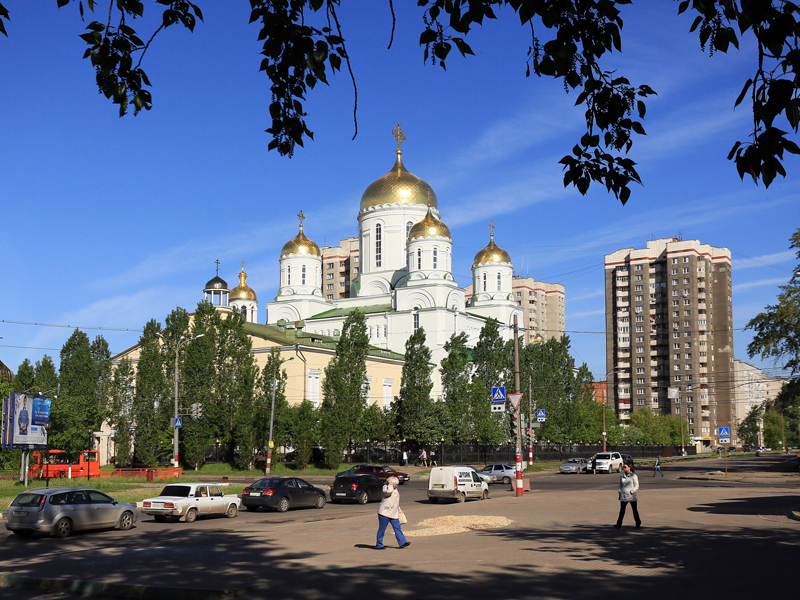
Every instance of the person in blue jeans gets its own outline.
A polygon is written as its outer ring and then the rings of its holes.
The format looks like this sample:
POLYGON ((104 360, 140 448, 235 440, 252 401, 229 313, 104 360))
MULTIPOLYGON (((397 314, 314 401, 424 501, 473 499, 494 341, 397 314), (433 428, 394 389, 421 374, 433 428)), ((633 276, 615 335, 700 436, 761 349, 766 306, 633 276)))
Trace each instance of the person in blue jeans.
POLYGON ((386 548, 383 543, 384 535, 387 527, 391 522, 397 542, 400 548, 407 548, 411 543, 407 541, 401 530, 399 500, 400 498, 397 489, 399 483, 399 479, 393 476, 388 478, 386 483, 383 487, 383 498, 378 510, 379 525, 375 549, 382 550, 386 548))
POLYGON ((657 456, 656 461, 654 467, 654 473, 653 477, 655 477, 656 473, 662 474, 662 478, 664 476, 662 471, 661 470, 660 460, 657 456))

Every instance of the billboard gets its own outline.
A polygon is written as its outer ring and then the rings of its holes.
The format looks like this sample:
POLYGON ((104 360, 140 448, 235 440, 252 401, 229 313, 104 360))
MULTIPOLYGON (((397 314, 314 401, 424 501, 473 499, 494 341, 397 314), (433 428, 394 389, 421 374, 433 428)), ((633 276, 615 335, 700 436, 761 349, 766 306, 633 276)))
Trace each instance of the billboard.
POLYGON ((46 426, 48 422, 51 403, 51 399, 33 394, 17 392, 13 392, 3 400, 2 425, 2 444, 3 448, 41 449, 47 447, 47 433, 46 426))

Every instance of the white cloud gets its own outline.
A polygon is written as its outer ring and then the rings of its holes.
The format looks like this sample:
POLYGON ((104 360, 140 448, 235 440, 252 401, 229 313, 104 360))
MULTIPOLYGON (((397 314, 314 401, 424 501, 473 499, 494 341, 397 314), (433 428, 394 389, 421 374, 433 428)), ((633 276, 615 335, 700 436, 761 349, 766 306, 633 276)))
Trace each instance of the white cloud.
POLYGON ((582 295, 572 297, 568 297, 567 300, 569 303, 597 297, 602 296, 606 293, 605 292, 604 287, 582 295))
POLYGON ((605 310, 603 309, 601 310, 587 311, 575 313, 568 313, 567 316, 568 319, 573 319, 603 315, 605 314, 605 310))
POLYGON ((787 278, 771 278, 773 279, 768 279, 756 281, 733 285, 731 289, 735 292, 738 292, 749 289, 757 287, 769 286, 774 285, 781 285, 787 282, 787 278))
POLYGON ((796 252, 791 249, 786 251, 738 260, 734 260, 732 265, 734 270, 739 270, 762 267, 770 265, 778 264, 789 261, 795 258, 796 252))

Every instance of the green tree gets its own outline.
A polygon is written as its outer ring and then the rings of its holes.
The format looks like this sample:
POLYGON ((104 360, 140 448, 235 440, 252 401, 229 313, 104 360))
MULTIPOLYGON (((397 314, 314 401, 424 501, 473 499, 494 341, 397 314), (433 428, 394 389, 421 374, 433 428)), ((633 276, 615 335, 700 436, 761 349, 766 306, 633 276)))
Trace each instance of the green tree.
POLYGON ((60 449, 71 455, 93 447, 93 432, 99 424, 97 420, 97 372, 88 336, 77 328, 63 346, 60 355, 60 371, 59 375, 60 387, 58 398, 53 400, 51 406, 49 442, 52 447, 60 449))
POLYGON ((488 389, 505 385, 509 385, 505 376, 507 372, 509 363, 507 348, 501 337, 498 320, 488 318, 481 330, 479 340, 472 353, 474 369, 474 376, 484 382, 488 389))
POLYGON ((364 314, 356 309, 344 322, 341 335, 336 347, 336 354, 326 368, 323 384, 323 401, 320 411, 320 434, 326 453, 326 460, 331 467, 337 467, 344 451, 354 435, 367 400, 366 356, 369 347, 364 314))
MULTIPOLYGON (((319 410, 315 409, 311 401, 305 400, 300 404, 289 408, 290 439, 295 451, 295 465, 297 469, 304 469, 311 461, 314 445, 318 443, 320 427, 319 410)), ((341 453, 337 456, 332 455, 326 447, 326 460, 329 465, 338 467, 341 453)))
POLYGON ((485 447, 497 446, 507 441, 509 437, 507 427, 506 415, 502 413, 492 413, 490 394, 487 390, 486 384, 478 377, 474 377, 469 388, 470 415, 472 424, 472 432, 471 441, 485 447))
POLYGON ((783 440, 783 431, 785 431, 785 424, 782 416, 779 410, 771 410, 769 409, 764 412, 763 419, 763 433, 764 445, 775 449, 782 448, 782 446, 777 443, 783 440))
MULTIPOLYGON (((632 183, 641 183, 634 161, 627 157, 636 135, 644 135, 645 99, 656 93, 646 84, 635 86, 619 71, 603 68, 608 54, 621 51, 623 22, 618 5, 630 4, 630 0, 420 0, 417 4, 420 15, 419 40, 425 62, 444 67, 453 47, 464 57, 475 54, 465 38, 480 25, 501 15, 502 23, 531 30, 527 55, 518 57, 526 75, 557 79, 567 91, 577 91, 576 106, 583 106, 586 130, 569 155, 563 157, 565 186, 572 184, 584 195, 593 181, 603 186, 625 204, 632 183)), ((678 15, 688 10, 697 15, 689 30, 698 34, 701 49, 712 54, 739 48, 738 35, 753 35, 756 39, 752 71, 734 105, 741 103, 746 96, 752 104, 753 128, 746 143, 737 142, 729 154, 742 178, 747 174, 769 186, 777 174, 786 175, 782 162, 785 152, 799 154, 800 150, 781 127, 798 132, 797 97, 800 84, 793 76, 800 68, 797 52, 800 10, 794 3, 763 0, 736 2, 729 0, 684 0, 677 5, 678 15)), ((269 113, 272 121, 266 131, 272 138, 267 147, 289 156, 308 138, 313 139, 303 102, 318 83, 328 83, 328 74, 339 70, 344 60, 356 90, 345 38, 348 24, 336 14, 343 0, 251 0, 250 21, 258 23, 263 59, 260 68, 270 79, 269 113)), ((151 85, 141 61, 158 34, 178 24, 192 31, 203 14, 193 2, 155 2, 166 6, 155 32, 139 33, 132 27, 144 13, 143 1, 112 2, 108 15, 90 23, 81 38, 88 44, 83 57, 90 58, 99 91, 119 107, 120 117, 132 106, 135 114, 152 107, 151 85)), ((9 11, 0 3, 0 32, 6 34, 4 19, 9 20, 9 11)), ((395 34, 395 12, 386 24, 391 30, 390 48, 395 34)), ((96 2, 91 0, 84 4, 93 12, 96 2)), ((58 0, 59 7, 69 4, 69 0, 58 0)), ((83 17, 83 1, 78 3, 83 17)))
POLYGON ((133 458, 132 417, 134 400, 135 372, 130 360, 125 357, 113 371, 113 375, 108 390, 110 403, 109 412, 109 424, 115 431, 114 438, 115 456, 116 464, 124 467, 131 463, 133 458))
POLYGON ((757 446, 759 442, 760 424, 764 410, 763 404, 759 404, 751 407, 744 419, 739 422, 737 429, 739 438, 744 445, 757 446))
POLYGON ((440 438, 439 421, 430 395, 433 385, 430 375, 431 371, 430 363, 431 353, 425 344, 426 340, 424 329, 420 327, 407 340, 405 346, 405 360, 402 370, 400 391, 392 405, 392 410, 395 426, 399 437, 405 438, 412 449, 440 438))
POLYGON ((13 380, 13 390, 20 392, 32 392, 33 390, 35 378, 35 370, 29 359, 25 358, 18 368, 13 380))
POLYGON ((109 398, 109 389, 112 377, 112 370, 111 355, 107 341, 101 336, 97 336, 90 346, 95 381, 94 396, 91 403, 91 421, 94 428, 99 430, 104 420, 109 416, 110 407, 109 398))
POLYGON ((291 424, 288 402, 286 398, 287 373, 282 367, 284 362, 278 349, 273 347, 262 371, 259 382, 258 407, 254 414, 255 444, 266 456, 268 446, 269 436, 270 418, 272 407, 272 394, 273 384, 275 387, 275 409, 273 423, 273 439, 276 447, 284 446, 288 443, 291 424))
POLYGON ((466 333, 462 332, 453 334, 443 347, 448 354, 442 361, 440 370, 442 383, 444 407, 445 414, 442 433, 447 443, 463 443, 471 440, 470 398, 471 367, 467 345, 468 337, 466 333))
POLYGON ((134 454, 137 461, 151 466, 156 464, 159 451, 159 442, 162 432, 167 425, 158 419, 158 408, 170 403, 171 396, 164 371, 163 360, 159 345, 160 324, 152 318, 145 326, 139 341, 139 359, 136 370, 136 381, 132 409, 132 424, 135 428, 134 437, 134 454))
POLYGON ((41 392, 45 395, 51 397, 57 394, 58 390, 58 377, 54 362, 50 356, 45 354, 41 361, 37 361, 35 365, 34 383, 34 387, 37 393, 41 392))

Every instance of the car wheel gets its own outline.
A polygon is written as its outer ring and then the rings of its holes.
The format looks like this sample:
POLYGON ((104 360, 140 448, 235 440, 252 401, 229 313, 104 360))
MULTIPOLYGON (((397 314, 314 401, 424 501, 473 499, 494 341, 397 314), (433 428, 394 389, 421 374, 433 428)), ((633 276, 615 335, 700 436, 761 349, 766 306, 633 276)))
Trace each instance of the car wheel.
POLYGON ((132 512, 126 511, 120 516, 119 522, 119 526, 118 526, 120 530, 129 530, 132 528, 134 521, 132 512))
POLYGON ((196 521, 197 517, 197 510, 193 508, 188 510, 185 517, 185 522, 188 523, 192 523, 196 521))
POLYGON ((358 503, 363 505, 368 503, 368 496, 367 492, 363 492, 357 499, 358 503))
POLYGON ((439 499, 437 498, 429 498, 429 502, 433 504, 434 504, 438 503, 439 499))
POLYGON ((15 530, 14 533, 16 535, 23 538, 29 538, 35 533, 31 530, 15 530))
POLYGON ((234 518, 236 517, 238 513, 238 509, 236 505, 237 504, 230 504, 225 514, 226 518, 234 518))
POLYGON ((457 500, 458 503, 464 503, 466 499, 466 494, 462 492, 458 497, 457 500))
POLYGON ((321 495, 318 495, 314 503, 314 508, 319 509, 325 508, 324 507, 326 503, 326 499, 325 496, 321 495))
POLYGON ((504 476, 502 479, 502 483, 506 485, 510 484, 511 480, 512 479, 508 476, 504 476))
POLYGON ((277 512, 287 512, 290 506, 288 499, 284 497, 279 502, 276 508, 277 512))
POLYGON ((72 532, 73 528, 73 524, 71 520, 67 518, 61 518, 56 524, 53 531, 54 535, 59 538, 65 538, 69 536, 72 532))
POLYGON ((165 515, 154 515, 154 520, 158 523, 162 523, 166 522, 167 518, 165 515))
POLYGON ((257 511, 259 507, 255 506, 246 506, 247 511, 252 512, 253 512, 257 511))
POLYGON ((482 500, 486 500, 490 497, 489 496, 488 490, 484 490, 480 498, 482 500))

